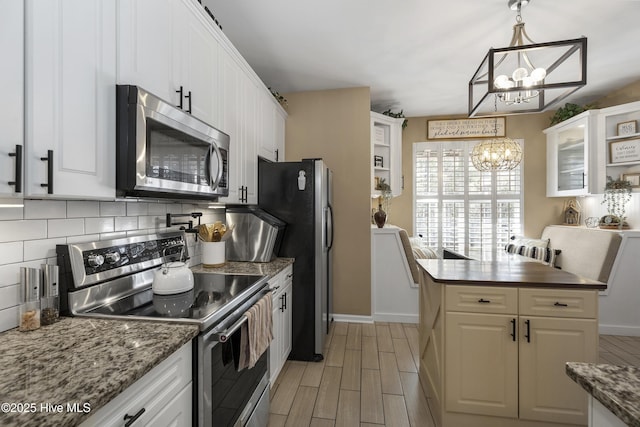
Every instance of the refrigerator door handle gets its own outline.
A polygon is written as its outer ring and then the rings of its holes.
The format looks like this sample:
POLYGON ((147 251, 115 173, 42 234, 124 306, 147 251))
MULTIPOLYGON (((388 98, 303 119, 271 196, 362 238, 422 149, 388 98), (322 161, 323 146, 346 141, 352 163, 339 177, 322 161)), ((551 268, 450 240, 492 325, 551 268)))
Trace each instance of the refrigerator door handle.
POLYGON ((328 205, 326 209, 326 231, 327 235, 326 239, 327 243, 327 249, 331 249, 333 245, 334 236, 333 221, 333 213, 331 205, 328 205))

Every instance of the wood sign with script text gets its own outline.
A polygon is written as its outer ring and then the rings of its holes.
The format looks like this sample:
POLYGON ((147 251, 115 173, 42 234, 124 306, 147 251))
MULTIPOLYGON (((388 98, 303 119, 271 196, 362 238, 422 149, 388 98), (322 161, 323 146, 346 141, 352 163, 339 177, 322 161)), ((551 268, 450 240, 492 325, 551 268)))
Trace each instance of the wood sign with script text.
POLYGON ((490 118, 455 119, 447 120, 427 120, 427 139, 470 139, 500 137, 505 137, 506 133, 506 121, 505 117, 494 117, 490 118))

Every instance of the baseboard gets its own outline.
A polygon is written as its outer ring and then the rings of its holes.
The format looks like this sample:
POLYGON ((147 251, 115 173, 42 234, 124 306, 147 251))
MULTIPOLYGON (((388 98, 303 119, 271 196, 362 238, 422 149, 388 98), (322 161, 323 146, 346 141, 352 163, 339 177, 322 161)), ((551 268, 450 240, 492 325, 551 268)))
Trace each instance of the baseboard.
POLYGON ((634 326, 612 325, 607 325, 599 324, 599 334, 607 335, 630 336, 636 336, 634 337, 640 336, 640 326, 634 326))
POLYGON ((331 314, 333 321, 340 322, 363 323, 373 323, 374 321, 371 316, 352 315, 346 314, 331 314))
POLYGON ((419 314, 407 314, 385 313, 376 313, 373 317, 374 321, 386 322, 399 323, 410 323, 417 324, 419 321, 419 314))

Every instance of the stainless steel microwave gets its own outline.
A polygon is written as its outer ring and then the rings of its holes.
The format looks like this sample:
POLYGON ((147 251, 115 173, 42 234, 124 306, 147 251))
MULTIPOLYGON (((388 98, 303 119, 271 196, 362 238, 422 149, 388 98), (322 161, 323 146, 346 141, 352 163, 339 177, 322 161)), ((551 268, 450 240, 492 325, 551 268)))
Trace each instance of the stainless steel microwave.
POLYGON ((116 95, 117 112, 116 119, 116 187, 119 196, 179 198, 215 200, 219 197, 228 195, 228 166, 229 136, 175 106, 168 103, 137 86, 125 85, 118 85, 116 95))

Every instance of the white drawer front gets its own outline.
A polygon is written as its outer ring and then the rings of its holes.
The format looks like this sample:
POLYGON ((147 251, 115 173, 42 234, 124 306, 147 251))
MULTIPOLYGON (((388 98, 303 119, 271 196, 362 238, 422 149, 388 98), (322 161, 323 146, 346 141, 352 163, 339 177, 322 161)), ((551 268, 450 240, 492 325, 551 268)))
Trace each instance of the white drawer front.
POLYGON ((454 311, 484 313, 499 314, 517 314, 518 304, 518 288, 496 287, 470 286, 451 285, 446 287, 445 302, 446 311, 454 311))
POLYGON ((575 318, 597 318, 597 291, 561 289, 542 289, 526 288, 520 289, 519 314, 528 316, 570 317, 575 318))

